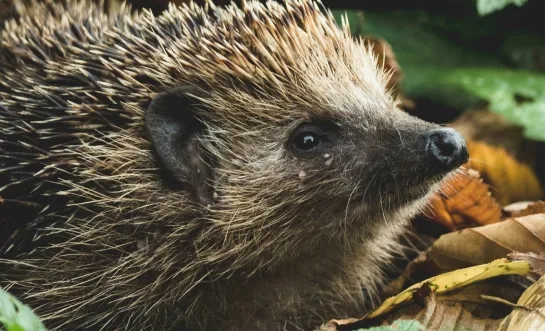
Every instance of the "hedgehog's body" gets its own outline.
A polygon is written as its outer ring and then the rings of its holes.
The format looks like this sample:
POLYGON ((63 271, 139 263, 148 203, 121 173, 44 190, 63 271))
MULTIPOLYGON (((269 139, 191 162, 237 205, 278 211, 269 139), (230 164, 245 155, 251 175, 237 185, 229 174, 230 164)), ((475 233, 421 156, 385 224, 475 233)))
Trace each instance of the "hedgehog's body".
POLYGON ((247 3, 245 10, 190 7, 172 8, 157 18, 150 13, 105 15, 96 5, 81 0, 67 5, 38 3, 23 12, 19 21, 6 22, 0 49, 0 283, 38 311, 50 328, 179 330, 185 324, 189 330, 271 330, 309 328, 331 317, 358 316, 376 290, 380 264, 387 258, 405 221, 420 208, 433 185, 464 158, 462 152, 437 163, 436 141, 430 145, 429 130, 436 127, 397 111, 385 88, 386 78, 369 52, 318 10, 316 2, 288 0, 286 5, 247 3))

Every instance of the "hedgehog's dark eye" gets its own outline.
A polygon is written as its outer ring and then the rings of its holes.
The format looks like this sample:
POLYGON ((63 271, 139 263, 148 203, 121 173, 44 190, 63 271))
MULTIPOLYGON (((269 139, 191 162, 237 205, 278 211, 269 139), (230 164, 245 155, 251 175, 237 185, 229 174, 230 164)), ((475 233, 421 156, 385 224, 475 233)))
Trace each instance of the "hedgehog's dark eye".
POLYGON ((315 134, 311 132, 302 132, 295 135, 293 142, 295 147, 300 150, 304 151, 308 151, 320 144, 320 140, 321 138, 315 134))
POLYGON ((314 123, 304 123, 294 131, 290 140, 290 147, 292 151, 296 156, 309 157, 313 157, 317 153, 321 153, 322 147, 329 142, 329 129, 323 125, 314 123))

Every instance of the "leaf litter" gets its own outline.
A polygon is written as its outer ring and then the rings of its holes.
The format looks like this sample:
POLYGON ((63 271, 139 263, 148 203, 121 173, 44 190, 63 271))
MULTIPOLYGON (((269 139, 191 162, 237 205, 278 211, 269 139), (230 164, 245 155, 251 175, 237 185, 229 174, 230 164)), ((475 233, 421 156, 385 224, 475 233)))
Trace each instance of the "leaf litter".
MULTIPOLYGON (((456 52, 451 52, 451 58, 421 60, 406 53, 410 47, 403 38, 395 35, 406 22, 402 19, 396 23, 397 29, 385 26, 380 15, 366 15, 366 20, 358 13, 348 12, 351 28, 368 40, 381 63, 393 73, 389 85, 400 102, 400 109, 417 115, 418 101, 412 98, 422 93, 433 94, 446 103, 465 108, 460 115, 445 124, 461 132, 467 143, 471 159, 451 176, 431 199, 426 209, 412 221, 416 232, 435 239, 431 246, 417 254, 397 277, 393 278, 383 292, 389 296, 374 310, 350 319, 333 319, 321 326, 318 330, 499 330, 519 329, 520 325, 528 325, 524 330, 541 330, 545 324, 545 280, 541 277, 545 271, 545 193, 536 169, 540 161, 536 157, 537 144, 535 139, 544 141, 545 108, 540 109, 545 89, 545 79, 531 72, 497 70, 497 63, 481 61, 484 69, 471 68, 462 63, 477 63, 470 58, 479 55, 467 53, 456 60, 456 52), (401 45, 402 53, 396 53, 396 45, 401 45), (401 329, 399 322, 409 322, 401 329), (461 90, 468 97, 460 97, 461 90)), ((453 46, 437 39, 435 50, 446 55, 453 46)), ((489 3, 487 11, 497 10, 508 4, 496 5, 489 3)), ((417 34, 434 39, 425 30, 419 30, 417 34)), ((419 29, 406 23, 407 30, 419 29)), ((482 9, 486 1, 481 1, 479 5, 482 9)))

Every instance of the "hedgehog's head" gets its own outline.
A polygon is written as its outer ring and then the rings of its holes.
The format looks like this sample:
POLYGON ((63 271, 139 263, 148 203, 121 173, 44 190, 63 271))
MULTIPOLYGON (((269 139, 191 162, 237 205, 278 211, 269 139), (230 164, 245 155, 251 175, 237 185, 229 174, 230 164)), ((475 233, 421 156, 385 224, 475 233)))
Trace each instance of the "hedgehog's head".
POLYGON ((201 76, 188 77, 181 65, 177 69, 186 82, 158 94, 147 109, 147 128, 161 164, 183 183, 216 226, 225 228, 224 237, 237 236, 240 245, 249 242, 267 243, 281 247, 282 237, 297 236, 298 240, 321 238, 316 228, 333 237, 354 226, 371 229, 378 224, 400 216, 398 211, 407 210, 402 216, 408 216, 437 183, 448 173, 467 160, 467 152, 463 138, 457 133, 417 119, 399 110, 386 88, 388 77, 379 67, 375 58, 363 42, 351 39, 347 28, 339 29, 328 15, 322 15, 313 1, 288 1, 287 5, 270 4, 267 11, 261 4, 250 2, 242 12, 232 7, 214 12, 219 21, 205 26, 195 34, 201 45, 197 54, 187 54, 187 40, 168 54, 177 54, 179 63, 201 76))

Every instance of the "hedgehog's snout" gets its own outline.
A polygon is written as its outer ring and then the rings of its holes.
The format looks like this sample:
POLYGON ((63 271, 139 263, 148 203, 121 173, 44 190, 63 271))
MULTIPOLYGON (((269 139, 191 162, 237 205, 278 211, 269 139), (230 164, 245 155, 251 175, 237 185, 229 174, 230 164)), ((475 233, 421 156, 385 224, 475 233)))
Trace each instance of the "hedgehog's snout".
POLYGON ((469 156, 464 138, 458 132, 451 128, 441 128, 430 131, 426 135, 426 153, 429 158, 432 168, 438 172, 448 172, 460 166, 468 161, 469 156))

